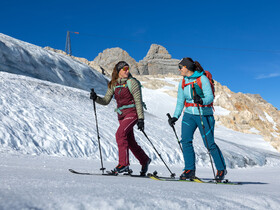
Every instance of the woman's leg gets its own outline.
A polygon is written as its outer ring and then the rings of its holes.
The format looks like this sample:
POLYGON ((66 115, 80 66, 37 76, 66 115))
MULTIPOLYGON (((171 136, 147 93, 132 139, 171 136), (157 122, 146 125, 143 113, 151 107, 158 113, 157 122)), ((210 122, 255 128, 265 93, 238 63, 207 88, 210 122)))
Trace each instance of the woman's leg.
POLYGON ((119 120, 120 125, 116 133, 116 140, 118 145, 119 155, 119 164, 125 166, 129 165, 129 149, 128 134, 133 130, 133 126, 137 123, 137 117, 136 113, 131 113, 133 114, 128 114, 121 120, 119 120))
POLYGON ((224 170, 226 169, 226 165, 222 153, 219 148, 214 141, 214 132, 215 120, 213 116, 213 115, 206 116, 202 116, 203 123, 205 127, 205 129, 206 137, 205 137, 201 123, 201 120, 199 115, 196 115, 195 117, 204 143, 205 147, 208 148, 209 146, 209 150, 212 156, 217 170, 224 170), (207 144, 206 144, 206 139, 207 138, 207 144), (207 146, 208 143, 208 147, 207 146))
POLYGON ((144 151, 138 144, 135 139, 133 129, 128 133, 128 140, 129 148, 133 154, 139 161, 141 165, 145 165, 149 159, 149 158, 144 151))
POLYGON ((183 117, 181 130, 181 134, 182 140, 181 140, 183 152, 184 159, 185 163, 185 167, 184 170, 195 170, 195 154, 193 146, 193 135, 197 127, 197 125, 193 118, 193 115, 186 113, 185 113, 183 117))

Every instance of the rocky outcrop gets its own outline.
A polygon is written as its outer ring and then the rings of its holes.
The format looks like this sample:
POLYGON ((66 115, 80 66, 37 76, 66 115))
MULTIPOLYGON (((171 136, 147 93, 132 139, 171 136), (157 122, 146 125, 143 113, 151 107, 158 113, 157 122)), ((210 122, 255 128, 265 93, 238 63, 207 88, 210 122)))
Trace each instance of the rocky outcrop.
POLYGON ((162 46, 154 44, 152 44, 146 56, 143 60, 139 61, 138 66, 138 67, 140 74, 149 75, 163 74, 174 73, 174 74, 178 73, 178 68, 177 66, 179 62, 180 61, 176 59, 172 59, 171 56, 166 49, 162 46))
MULTIPOLYGON (((94 69, 110 77, 114 67, 117 62, 123 60, 127 62, 130 66, 132 75, 150 75, 167 74, 171 73, 174 74, 178 74, 178 67, 179 59, 172 59, 170 54, 168 52, 163 46, 152 44, 146 56, 138 63, 125 51, 120 48, 113 48, 107 49, 100 53, 98 55, 93 61, 88 61, 87 59, 71 56, 73 58, 81 62, 85 63, 94 69)), ((48 47, 44 48, 61 54, 68 55, 64 51, 55 49, 48 47)))
POLYGON ((232 129, 238 131, 245 133, 253 133, 262 135, 268 141, 280 152, 280 111, 267 102, 259 95, 251 94, 235 93, 229 90, 226 86, 222 86, 220 83, 216 82, 215 86, 216 90, 216 95, 214 105, 216 106, 220 106, 230 111, 229 115, 221 116, 215 116, 216 120, 220 122, 227 127, 232 129))
POLYGON ((98 54, 98 55, 93 61, 95 64, 100 66, 106 69, 111 76, 111 72, 112 73, 114 67, 118 62, 122 60, 127 62, 130 66, 130 70, 132 74, 140 75, 138 68, 137 63, 132 57, 130 57, 128 53, 120 48, 116 47, 118 48, 113 48, 104 50, 103 52, 98 54))

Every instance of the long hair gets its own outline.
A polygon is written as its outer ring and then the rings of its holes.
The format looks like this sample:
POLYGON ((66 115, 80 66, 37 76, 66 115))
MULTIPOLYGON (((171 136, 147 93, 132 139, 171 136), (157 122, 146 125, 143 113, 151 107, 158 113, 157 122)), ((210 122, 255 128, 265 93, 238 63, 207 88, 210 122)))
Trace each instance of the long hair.
POLYGON ((189 57, 186 58, 186 59, 192 62, 193 64, 194 62, 194 68, 189 70, 193 71, 197 71, 200 72, 204 71, 204 70, 198 61, 193 61, 193 59, 189 57))
POLYGON ((114 68, 111 76, 111 80, 108 84, 108 88, 111 88, 116 85, 117 81, 117 80, 119 77, 119 73, 117 69, 117 65, 119 64, 116 64, 114 68))

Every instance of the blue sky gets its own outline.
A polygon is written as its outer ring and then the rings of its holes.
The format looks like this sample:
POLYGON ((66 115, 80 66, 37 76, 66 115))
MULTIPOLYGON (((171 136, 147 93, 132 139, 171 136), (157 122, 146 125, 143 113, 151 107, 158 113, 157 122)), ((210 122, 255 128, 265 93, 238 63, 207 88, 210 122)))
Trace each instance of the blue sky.
POLYGON ((33 1, 10 0, 1 2, 0 13, 0 32, 27 42, 44 47, 49 46, 58 49, 65 49, 66 34, 67 30, 80 32, 79 36, 71 33, 72 52, 74 56, 82 57, 92 60, 101 52, 108 48, 119 47, 125 50, 137 61, 142 60, 147 53, 151 44, 159 44, 165 47, 173 58, 191 57, 200 62, 203 67, 211 72, 216 80, 236 92, 259 94, 267 101, 280 110, 279 84, 280 80, 280 12, 280 1, 261 0, 210 1, 205 0, 193 1, 157 1, 130 1, 126 0, 116 1, 81 1, 63 0, 33 1))

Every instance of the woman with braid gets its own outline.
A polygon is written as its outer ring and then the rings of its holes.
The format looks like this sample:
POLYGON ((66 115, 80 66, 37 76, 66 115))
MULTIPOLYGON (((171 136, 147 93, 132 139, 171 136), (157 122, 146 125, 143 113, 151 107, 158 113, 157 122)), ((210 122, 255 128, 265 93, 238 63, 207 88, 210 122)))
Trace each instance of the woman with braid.
POLYGON ((109 104, 113 96, 115 97, 117 104, 117 108, 115 111, 118 113, 119 127, 116 133, 116 140, 118 145, 119 157, 119 163, 112 172, 117 173, 129 172, 129 148, 133 154, 139 161, 142 166, 140 173, 140 175, 145 176, 146 173, 151 160, 137 143, 135 140, 133 129, 134 125, 137 124, 139 130, 144 130, 144 116, 141 92, 141 88, 139 83, 129 72, 129 65, 125 61, 121 61, 116 64, 112 73, 112 78, 108 85, 108 89, 107 92, 103 98, 98 96, 92 88, 90 98, 97 102, 98 104, 105 105, 109 104))

